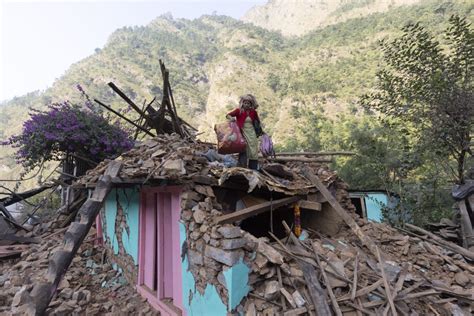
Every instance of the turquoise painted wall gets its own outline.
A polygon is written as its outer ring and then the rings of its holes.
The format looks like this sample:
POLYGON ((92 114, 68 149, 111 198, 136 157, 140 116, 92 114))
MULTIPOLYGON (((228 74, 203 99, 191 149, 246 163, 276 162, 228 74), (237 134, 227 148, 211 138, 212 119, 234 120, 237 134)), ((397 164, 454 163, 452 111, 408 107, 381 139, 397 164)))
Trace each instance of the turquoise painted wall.
POLYGON ((118 255, 119 246, 115 229, 115 224, 117 213, 117 203, 120 203, 124 215, 126 219, 127 226, 121 228, 122 241, 125 252, 131 256, 136 264, 138 264, 138 248, 139 226, 139 206, 140 200, 138 187, 133 188, 119 189, 113 189, 107 196, 104 207, 104 213, 106 228, 103 232, 105 237, 111 242, 114 253, 118 255))
POLYGON ((234 310, 245 296, 249 293, 250 289, 248 285, 248 278, 250 271, 249 267, 241 260, 237 264, 229 268, 223 272, 226 283, 226 287, 228 290, 228 306, 230 311, 234 310))
MULTIPOLYGON (((189 262, 186 254, 184 261, 183 259, 182 264, 183 299, 183 306, 186 310, 187 315, 194 316, 198 316, 227 315, 227 307, 222 301, 215 287, 209 284, 206 288, 203 296, 196 290, 194 277, 188 269, 189 267, 189 262), (189 299, 191 295, 192 299, 189 299)), ((186 229, 184 224, 180 222, 180 239, 181 249, 186 237, 186 229)))
MULTIPOLYGON (((228 290, 228 301, 226 305, 220 297, 215 286, 208 284, 203 295, 196 290, 194 277, 189 270, 189 262, 186 254, 184 262, 182 260, 183 299, 183 306, 186 310, 186 314, 192 316, 216 316, 227 315, 228 307, 231 310, 235 308, 248 293, 250 289, 248 285, 248 278, 250 270, 242 261, 224 271, 224 277, 226 282, 226 286, 228 290)), ((180 223, 180 237, 181 249, 186 237, 186 229, 183 223, 180 223)))
POLYGON ((382 207, 387 206, 388 200, 386 195, 382 193, 367 193, 365 200, 367 214, 367 218, 370 220, 377 222, 382 222, 383 217, 382 212, 382 207))

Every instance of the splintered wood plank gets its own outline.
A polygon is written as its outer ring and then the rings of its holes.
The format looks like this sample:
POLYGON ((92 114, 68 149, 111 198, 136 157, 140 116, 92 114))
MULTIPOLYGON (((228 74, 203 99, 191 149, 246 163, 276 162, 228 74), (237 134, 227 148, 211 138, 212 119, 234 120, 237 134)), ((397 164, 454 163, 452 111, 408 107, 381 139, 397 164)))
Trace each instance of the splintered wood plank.
POLYGON ((338 316, 342 316, 342 313, 340 308, 338 304, 329 281, 329 279, 326 274, 324 269, 321 264, 317 250, 313 242, 313 248, 315 255, 316 260, 318 265, 319 265, 324 281, 330 297, 333 308, 333 309, 338 316))
POLYGON ((388 280, 385 274, 384 264, 383 263, 378 247, 376 248, 377 252, 377 258, 379 262, 382 277, 384 282, 384 286, 386 294, 386 297, 390 305, 391 311, 392 311, 392 315, 397 315, 397 313, 395 307, 390 289, 388 280))
POLYGON ((474 260, 474 252, 447 241, 417 226, 410 224, 406 223, 405 226, 412 230, 425 235, 439 244, 449 249, 462 255, 471 260, 474 260))
POLYGON ((307 263, 302 261, 298 261, 298 262, 302 269, 304 278, 310 294, 310 296, 313 302, 314 306, 317 306, 317 312, 318 316, 328 316, 332 315, 328 304, 326 300, 326 296, 317 277, 316 272, 313 266, 307 263))
POLYGON ((355 258, 354 267, 354 276, 352 285, 351 298, 352 301, 355 301, 356 293, 357 289, 358 269, 358 260, 359 254, 357 253, 355 258))
POLYGON ((303 209, 317 211, 321 211, 322 205, 321 207, 321 203, 316 202, 312 201, 302 200, 299 202, 299 206, 303 209))
POLYGON ((273 201, 269 201, 240 210, 229 214, 223 215, 218 217, 214 220, 215 224, 220 224, 231 223, 251 217, 270 210, 271 209, 275 210, 276 209, 298 201, 302 198, 298 196, 293 197, 289 197, 273 201))
POLYGON ((460 219, 461 227, 463 247, 469 249, 471 245, 474 245, 474 234, 473 229, 470 218, 468 213, 466 204, 470 202, 466 199, 458 202, 461 220, 460 219))
MULTIPOLYGON (((373 291, 383 284, 383 280, 381 279, 379 279, 379 280, 372 284, 357 291, 355 296, 356 298, 367 294, 373 291)), ((340 302, 341 301, 350 300, 352 295, 348 294, 336 299, 340 302)))
POLYGON ((366 235, 355 221, 347 211, 343 209, 343 208, 318 177, 314 175, 308 167, 305 167, 303 171, 306 178, 312 182, 327 200, 336 212, 344 221, 367 248, 371 251, 374 256, 377 256, 377 249, 376 245, 371 238, 366 235))

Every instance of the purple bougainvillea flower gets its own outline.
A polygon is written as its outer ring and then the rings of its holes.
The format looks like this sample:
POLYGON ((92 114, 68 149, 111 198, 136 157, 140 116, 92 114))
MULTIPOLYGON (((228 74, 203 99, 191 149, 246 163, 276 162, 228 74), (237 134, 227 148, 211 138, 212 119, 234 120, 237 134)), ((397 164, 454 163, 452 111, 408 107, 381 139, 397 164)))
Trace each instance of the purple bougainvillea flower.
MULTIPOLYGON (((17 149, 15 158, 27 168, 33 168, 45 160, 59 159, 64 153, 69 152, 80 154, 98 162, 107 158, 113 158, 132 148, 134 143, 130 136, 131 132, 119 124, 111 124, 105 115, 90 109, 87 101, 91 102, 87 96, 86 106, 74 105, 67 101, 49 105, 46 111, 31 110, 30 119, 24 122, 21 134, 12 136, 8 139, 0 143, 2 145, 9 145, 17 149)), ((81 86, 77 84, 77 89, 85 95, 81 86)))

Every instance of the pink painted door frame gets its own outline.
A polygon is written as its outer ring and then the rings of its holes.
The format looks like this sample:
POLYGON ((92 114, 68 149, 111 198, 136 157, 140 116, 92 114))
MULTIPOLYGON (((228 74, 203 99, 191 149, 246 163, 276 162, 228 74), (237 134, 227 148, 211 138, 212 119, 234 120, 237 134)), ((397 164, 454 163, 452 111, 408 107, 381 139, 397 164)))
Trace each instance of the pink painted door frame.
POLYGON ((180 203, 181 188, 176 186, 168 186, 164 187, 148 187, 141 190, 140 214, 139 253, 139 268, 137 289, 143 296, 147 298, 150 304, 164 315, 182 315, 184 310, 182 300, 182 282, 180 252, 180 239, 179 224, 181 208, 180 203), (172 305, 168 302, 172 298, 172 305))

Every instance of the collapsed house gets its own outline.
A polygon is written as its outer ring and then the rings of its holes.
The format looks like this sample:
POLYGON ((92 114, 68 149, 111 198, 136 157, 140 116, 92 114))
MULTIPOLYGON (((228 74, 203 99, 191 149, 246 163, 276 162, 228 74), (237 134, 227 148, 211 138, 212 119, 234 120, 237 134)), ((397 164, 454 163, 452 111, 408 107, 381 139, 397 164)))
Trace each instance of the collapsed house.
MULTIPOLYGON (((443 240, 413 225, 407 225, 403 232, 384 224, 374 223, 357 215, 365 215, 351 203, 347 185, 323 164, 324 159, 281 157, 278 164, 263 158, 259 172, 236 167, 226 168, 225 163, 211 160, 207 154, 215 146, 194 140, 186 123, 177 116, 166 68, 161 63, 164 82, 163 99, 158 110, 153 109, 150 102, 144 110, 139 108, 113 84, 109 84, 126 102, 140 114, 139 122, 146 122, 142 125, 130 122, 151 137, 114 160, 103 162, 88 172, 71 186, 79 192, 77 206, 77 216, 64 233, 64 241, 59 246, 50 240, 39 248, 47 251, 40 254, 28 251, 28 261, 40 257, 40 266, 48 268, 43 275, 35 275, 35 285, 20 291, 12 301, 12 313, 39 315, 49 313, 63 315, 50 304, 54 297, 68 298, 62 280, 91 229, 95 223, 96 238, 114 269, 122 273, 129 284, 162 315, 329 315, 392 314, 415 315, 420 314, 459 315, 472 313, 474 298, 474 281, 473 252, 443 240)), ((90 297, 92 293, 86 289, 75 293, 77 304, 80 296, 90 297)), ((110 311, 96 303, 95 309, 97 313, 110 311)), ((20 263, 14 266, 22 271, 27 264, 20 263)), ((95 100, 100 105, 112 111, 107 105, 95 100)))
POLYGON ((213 145, 197 142, 190 142, 176 134, 159 136, 145 141, 113 161, 106 161, 80 179, 74 186, 90 191, 89 198, 79 212, 79 220, 72 223, 66 233, 63 246, 51 255, 48 270, 42 282, 38 282, 30 293, 31 301, 24 301, 23 309, 39 314, 45 311, 86 231, 96 221, 97 233, 115 268, 122 271, 129 283, 162 315, 215 315, 240 314, 250 315, 353 314, 424 314, 428 310, 445 315, 472 311, 474 269, 468 260, 474 260, 474 253, 411 233, 412 238, 384 224, 372 223, 358 217, 347 193, 347 185, 325 166, 318 163, 288 162, 284 164, 264 163, 260 172, 239 168, 226 168, 218 162, 211 162, 203 155, 213 145), (101 212, 97 218, 91 210, 101 212))

